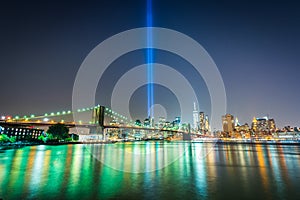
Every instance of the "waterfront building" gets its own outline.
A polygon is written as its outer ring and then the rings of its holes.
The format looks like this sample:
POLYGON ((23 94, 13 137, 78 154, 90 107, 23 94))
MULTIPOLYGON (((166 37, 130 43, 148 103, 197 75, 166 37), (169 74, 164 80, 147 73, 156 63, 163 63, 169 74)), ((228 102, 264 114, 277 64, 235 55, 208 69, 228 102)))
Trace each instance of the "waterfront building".
POLYGON ((205 131, 205 116, 204 112, 200 112, 199 115, 199 128, 201 133, 204 133, 205 131))
POLYGON ((255 132, 257 131, 257 119, 254 117, 253 117, 251 129, 255 132))
POLYGON ((154 117, 149 118, 150 120, 150 127, 154 127, 155 125, 154 117))
POLYGON ((175 117, 174 124, 178 126, 180 125, 181 121, 181 117, 175 117))
POLYGON ((262 132, 267 132, 269 131, 268 120, 265 118, 258 118, 257 121, 257 131, 262 132))
POLYGON ((171 128, 171 124, 168 120, 167 122, 166 120, 165 125, 164 127, 167 128, 171 128))
POLYGON ((283 132, 292 132, 293 131, 291 127, 290 126, 286 126, 283 128, 283 132))
POLYGON ((250 131, 250 128, 248 124, 246 122, 244 125, 240 125, 240 124, 236 126, 235 125, 235 130, 238 132, 246 132, 250 131))
POLYGON ((269 119, 268 122, 270 132, 275 132, 276 131, 276 127, 275 120, 273 119, 269 119))
POLYGON ((251 127, 254 132, 275 132, 276 130, 276 126, 275 121, 274 119, 270 119, 267 117, 260 118, 256 118, 254 117, 252 121, 252 127, 251 127))
POLYGON ((230 134, 234 131, 235 126, 234 125, 234 116, 230 114, 226 114, 225 116, 222 116, 222 119, 223 131, 230 134))
POLYGON ((243 125, 242 125, 238 123, 237 127, 236 125, 235 128, 235 136, 242 138, 247 138, 248 140, 251 136, 250 128, 248 124, 246 123, 243 125))
POLYGON ((29 140, 37 140, 39 136, 40 136, 45 133, 43 129, 38 129, 25 127, 17 126, 3 126, 2 125, 0 134, 4 134, 10 137, 16 137, 16 141, 29 140))
POLYGON ((147 117, 144 121, 144 126, 146 127, 150 127, 150 119, 148 118, 147 117))
POLYGON ((164 117, 159 117, 158 126, 159 128, 163 128, 165 126, 166 118, 164 117))
POLYGON ((209 119, 207 114, 205 117, 205 132, 210 132, 211 131, 210 128, 209 119))
POLYGON ((141 126, 142 124, 140 120, 138 118, 135 122, 135 126, 141 126))
POLYGON ((174 121, 172 123, 172 127, 175 128, 175 127, 178 128, 180 127, 180 117, 176 117, 174 121))

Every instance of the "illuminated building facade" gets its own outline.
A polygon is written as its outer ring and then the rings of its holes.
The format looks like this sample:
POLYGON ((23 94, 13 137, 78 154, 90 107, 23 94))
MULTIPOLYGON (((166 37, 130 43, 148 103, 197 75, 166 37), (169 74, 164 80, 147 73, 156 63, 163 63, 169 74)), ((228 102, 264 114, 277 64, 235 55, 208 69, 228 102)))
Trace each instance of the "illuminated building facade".
POLYGON ((200 112, 199 115, 199 124, 200 132, 203 133, 205 132, 205 117, 204 112, 200 112))
POLYGON ((180 117, 176 117, 174 121, 173 122, 173 126, 180 126, 181 120, 181 118, 180 117))
POLYGON ((231 133, 233 132, 235 128, 234 121, 234 116, 230 114, 226 114, 225 116, 222 116, 222 119, 223 131, 227 133, 231 133))
POLYGON ((151 117, 150 120, 150 127, 154 127, 155 125, 154 117, 151 117))
POLYGON ((270 132, 275 132, 276 131, 276 127, 275 120, 273 119, 269 119, 268 122, 270 132))
POLYGON ((150 127, 150 119, 148 118, 147 117, 144 121, 144 126, 146 127, 150 127))
POLYGON ((237 116, 235 119, 235 127, 240 126, 239 121, 237 116))
POLYGON ((246 123, 243 125, 237 124, 239 125, 235 126, 235 130, 238 132, 248 132, 250 129, 249 125, 246 123))
POLYGON ((193 129, 197 131, 199 128, 198 129, 199 120, 198 122, 199 116, 197 108, 195 101, 194 103, 193 118, 193 129))
POLYGON ((258 118, 257 121, 257 131, 262 132, 267 132, 269 131, 268 120, 264 118, 258 118))
POLYGON ((252 121, 252 126, 251 127, 254 132, 258 131, 257 130, 257 119, 254 117, 252 121))
POLYGON ((205 118, 205 132, 210 132, 210 127, 208 115, 206 115, 205 118))
POLYGON ((267 117, 260 118, 256 118, 254 117, 252 121, 252 130, 255 132, 275 132, 276 130, 276 126, 275 121, 274 119, 270 119, 267 117))
POLYGON ((158 127, 161 128, 163 128, 165 125, 166 121, 165 117, 159 117, 158 127))
POLYGON ((165 124, 165 128, 170 128, 171 127, 171 123, 168 121, 166 121, 165 124))
POLYGON ((4 126, 2 126, 0 130, 1 130, 0 134, 4 134, 10 137, 16 136, 16 141, 29 140, 37 140, 39 136, 41 136, 44 132, 45 131, 41 129, 37 129, 22 127, 4 126))

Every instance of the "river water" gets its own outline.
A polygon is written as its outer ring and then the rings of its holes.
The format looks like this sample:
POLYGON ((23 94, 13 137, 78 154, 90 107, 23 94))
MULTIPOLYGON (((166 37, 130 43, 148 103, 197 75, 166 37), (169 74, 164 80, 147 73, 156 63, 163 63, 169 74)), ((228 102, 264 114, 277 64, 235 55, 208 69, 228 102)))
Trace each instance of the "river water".
POLYGON ((86 145, 34 146, 0 151, 0 199, 300 199, 300 146, 284 145, 221 144, 207 143, 162 142, 141 142, 106 144, 86 145))

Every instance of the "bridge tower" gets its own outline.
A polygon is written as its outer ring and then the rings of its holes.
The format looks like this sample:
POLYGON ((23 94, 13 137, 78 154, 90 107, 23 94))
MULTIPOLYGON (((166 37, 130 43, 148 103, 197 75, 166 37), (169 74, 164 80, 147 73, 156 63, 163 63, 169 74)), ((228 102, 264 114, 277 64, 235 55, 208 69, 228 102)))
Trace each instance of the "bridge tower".
POLYGON ((93 124, 97 124, 102 127, 104 127, 104 115, 105 107, 103 106, 98 106, 94 108, 92 114, 92 122, 93 124))
POLYGON ((188 133, 184 133, 182 134, 183 136, 183 140, 185 140, 190 141, 191 139, 191 128, 189 123, 188 126, 188 133))
POLYGON ((104 115, 105 107, 103 106, 98 106, 94 108, 92 112, 92 123, 96 125, 96 127, 92 128, 90 131, 91 133, 102 134, 104 133, 104 115))

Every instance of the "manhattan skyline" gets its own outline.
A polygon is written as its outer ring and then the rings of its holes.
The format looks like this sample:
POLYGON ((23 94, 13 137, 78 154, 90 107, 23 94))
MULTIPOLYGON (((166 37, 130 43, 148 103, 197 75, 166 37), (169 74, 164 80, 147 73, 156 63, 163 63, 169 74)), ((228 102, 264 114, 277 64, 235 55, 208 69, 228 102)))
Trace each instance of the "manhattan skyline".
MULTIPOLYGON (((300 18, 299 5, 293 1, 262 1, 241 2, 233 1, 223 3, 215 1, 209 3, 201 1, 192 1, 188 3, 181 1, 159 1, 153 0, 153 26, 177 30, 193 38, 205 48, 215 62, 223 78, 227 96, 227 112, 237 116, 241 123, 250 123, 253 117, 262 117, 268 115, 276 120, 276 124, 280 127, 287 125, 300 126, 298 103, 300 99, 299 89, 300 79, 296 76, 300 73, 299 64, 299 48, 300 18)), ((72 89, 77 71, 87 54, 97 45, 104 40, 113 35, 126 30, 146 26, 146 6, 144 1, 127 1, 72 3, 53 1, 44 3, 30 2, 6 2, 1 9, 1 22, 2 26, 1 37, 1 97, 0 114, 9 115, 37 113, 43 113, 70 108, 72 103, 72 89)), ((193 83, 200 99, 199 110, 210 114, 210 103, 209 96, 205 83, 201 77, 195 76, 188 63, 172 54, 161 51, 154 51, 155 61, 167 64, 179 71, 193 83)), ((107 72, 107 78, 98 84, 105 84, 106 90, 97 91, 96 101, 105 105, 109 100, 112 86, 124 72, 132 67, 145 62, 145 52, 137 51, 124 56, 114 62, 107 72)), ((135 111, 134 117, 142 119, 146 111, 147 98, 145 94, 147 87, 141 87, 132 97, 130 108, 135 111)), ((174 100, 174 96, 167 89, 160 86, 154 86, 156 96, 162 96, 158 101, 168 107, 170 118, 175 118, 178 105, 174 100)), ((221 115, 219 120, 221 125, 221 115)))

